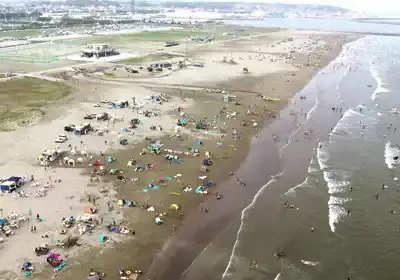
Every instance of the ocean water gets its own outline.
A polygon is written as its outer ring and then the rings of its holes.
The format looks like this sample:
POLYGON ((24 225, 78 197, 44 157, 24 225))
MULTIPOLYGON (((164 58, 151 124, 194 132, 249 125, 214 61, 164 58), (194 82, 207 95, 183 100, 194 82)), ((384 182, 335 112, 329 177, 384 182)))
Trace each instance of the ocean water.
POLYGON ((257 27, 274 27, 290 29, 318 30, 325 31, 350 32, 377 33, 383 33, 400 34, 400 26, 398 25, 359 22, 350 20, 340 19, 323 19, 301 18, 267 18, 263 20, 224 20, 224 24, 242 25, 247 26, 249 25, 257 27))
POLYGON ((324 69, 317 73, 313 79, 293 100, 282 114, 282 118, 271 125, 269 130, 278 134, 282 140, 278 145, 282 160, 282 172, 265 184, 242 213, 239 224, 233 224, 223 235, 224 243, 231 239, 232 249, 223 248, 223 256, 213 261, 211 252, 216 253, 220 247, 218 239, 203 252, 205 258, 197 260, 201 266, 213 271, 212 277, 207 273, 207 278, 227 280, 234 279, 317 280, 358 279, 397 279, 400 274, 400 215, 400 159, 400 112, 395 111, 400 105, 400 78, 400 37, 367 36, 344 46, 342 53, 324 69), (274 255, 279 248, 286 256, 281 260, 274 255), (257 267, 250 267, 249 262, 257 260, 257 267), (297 116, 290 115, 290 110, 296 110, 297 116), (307 100, 300 100, 301 95, 307 96, 307 100))

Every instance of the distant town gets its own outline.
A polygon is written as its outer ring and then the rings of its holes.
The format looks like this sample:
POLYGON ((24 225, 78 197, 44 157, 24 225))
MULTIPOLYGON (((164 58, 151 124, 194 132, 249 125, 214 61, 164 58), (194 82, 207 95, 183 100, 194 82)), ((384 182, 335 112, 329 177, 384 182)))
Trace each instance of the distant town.
POLYGON ((218 21, 230 19, 241 20, 261 20, 268 18, 342 18, 348 19, 363 16, 352 11, 337 7, 322 5, 267 4, 261 3, 217 2, 155 1, 142 1, 120 2, 104 0, 92 0, 87 1, 69 0, 65 1, 37 1, 29 3, 12 4, 0 3, 0 30, 41 28, 64 27, 86 24, 103 24, 145 22, 170 23, 174 21, 178 23, 191 23, 209 21, 218 21))

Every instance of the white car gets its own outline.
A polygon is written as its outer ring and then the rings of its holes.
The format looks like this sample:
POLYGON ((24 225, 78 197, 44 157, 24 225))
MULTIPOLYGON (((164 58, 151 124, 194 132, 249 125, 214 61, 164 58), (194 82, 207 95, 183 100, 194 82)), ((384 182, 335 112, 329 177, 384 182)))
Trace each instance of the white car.
POLYGON ((98 103, 93 106, 95 107, 100 107, 102 106, 98 103))
POLYGON ((67 140, 64 138, 57 138, 56 140, 55 138, 55 143, 65 143, 67 140))
POLYGON ((68 140, 68 138, 66 134, 58 134, 57 138, 58 136, 58 138, 68 140))

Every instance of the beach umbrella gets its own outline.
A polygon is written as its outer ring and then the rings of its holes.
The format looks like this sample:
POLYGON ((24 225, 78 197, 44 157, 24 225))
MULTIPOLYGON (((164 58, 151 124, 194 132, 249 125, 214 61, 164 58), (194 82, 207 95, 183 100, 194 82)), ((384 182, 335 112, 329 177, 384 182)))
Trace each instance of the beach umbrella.
POLYGON ((172 205, 168 208, 172 210, 176 210, 176 211, 180 209, 178 208, 180 208, 178 204, 172 204, 172 205))

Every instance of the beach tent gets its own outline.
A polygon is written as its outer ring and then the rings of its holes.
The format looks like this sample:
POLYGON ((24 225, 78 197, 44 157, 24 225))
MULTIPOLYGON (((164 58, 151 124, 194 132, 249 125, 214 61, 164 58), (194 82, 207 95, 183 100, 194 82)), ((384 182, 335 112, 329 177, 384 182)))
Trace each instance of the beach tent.
POLYGON ((26 270, 30 268, 32 265, 32 263, 28 261, 29 262, 25 262, 23 265, 23 268, 26 270))
POLYGON ((108 239, 108 237, 104 235, 100 235, 99 237, 99 241, 102 243, 105 243, 108 239))
POLYGON ((97 210, 95 207, 85 207, 84 209, 84 213, 87 214, 95 214, 97 210))
POLYGON ((4 226, 6 224, 8 220, 5 218, 0 218, 0 226, 4 226))
POLYGON ((178 204, 172 204, 172 205, 168 208, 172 210, 176 210, 176 211, 180 209, 178 208, 180 208, 178 204))
POLYGON ((154 222, 156 225, 160 225, 164 222, 158 217, 156 217, 154 221, 154 222))

